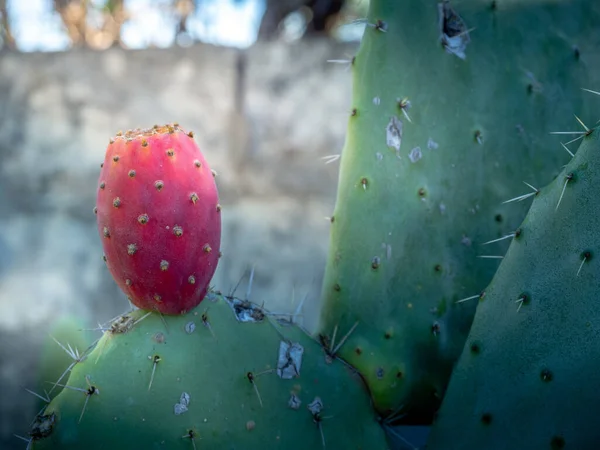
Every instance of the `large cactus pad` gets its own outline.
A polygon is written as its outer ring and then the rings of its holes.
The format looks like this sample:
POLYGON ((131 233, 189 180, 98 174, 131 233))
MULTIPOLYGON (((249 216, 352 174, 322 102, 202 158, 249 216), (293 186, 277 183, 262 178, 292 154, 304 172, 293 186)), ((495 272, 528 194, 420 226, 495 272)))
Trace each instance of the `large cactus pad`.
POLYGON ((294 325, 286 325, 266 315, 265 311, 251 303, 211 293, 197 308, 183 316, 168 316, 137 310, 117 319, 83 361, 75 365, 64 389, 37 418, 31 432, 33 449, 115 449, 119 448, 160 449, 252 449, 256 448, 307 449, 387 449, 385 435, 373 412, 368 394, 360 377, 340 361, 329 359, 319 344, 294 325))

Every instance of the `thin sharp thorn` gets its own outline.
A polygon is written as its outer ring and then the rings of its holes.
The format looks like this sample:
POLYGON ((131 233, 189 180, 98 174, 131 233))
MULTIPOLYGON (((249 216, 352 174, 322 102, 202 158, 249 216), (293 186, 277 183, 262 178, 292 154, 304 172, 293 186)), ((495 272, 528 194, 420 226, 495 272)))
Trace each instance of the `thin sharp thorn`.
POLYGON ((537 194, 537 192, 533 192, 531 193, 525 194, 508 200, 501 203, 504 204, 512 202, 521 201, 533 196, 537 194))
MULTIPOLYGON (((108 341, 108 338, 104 340, 100 348, 99 347, 98 355, 95 361, 95 364, 97 364, 100 358, 101 357, 106 346, 108 341)), ((107 333, 110 333, 110 331, 107 331, 107 333)))
POLYGON ((584 135, 587 133, 584 131, 568 131, 566 132, 550 132, 550 134, 561 135, 584 135))
POLYGON ((326 448, 326 443, 322 426, 322 425, 319 421, 318 426, 321 435, 323 448, 326 448))
POLYGON ((341 154, 336 154, 334 155, 328 155, 320 158, 320 159, 325 160, 325 164, 329 164, 334 162, 341 158, 341 154))
POLYGON ((270 316, 270 315, 267 314, 266 317, 267 317, 267 321, 273 328, 283 341, 288 342, 290 341, 282 334, 278 327, 273 321, 270 316))
POLYGON ((578 136, 578 137, 571 140, 565 143, 565 145, 568 145, 572 143, 578 141, 576 140, 583 139, 585 137, 585 133, 580 136, 578 136))
POLYGON ((409 446, 411 450, 417 450, 419 449, 413 445, 415 444, 413 444, 405 438, 390 426, 385 425, 385 427, 388 432, 402 441, 407 445, 409 446))
MULTIPOLYGON (((263 311, 263 313, 267 316, 293 316, 294 314, 287 312, 268 311, 263 311)), ((300 315, 302 315, 301 313, 300 315)))
POLYGON ((474 299, 478 298, 482 295, 479 294, 477 295, 471 296, 457 301, 454 303, 460 303, 468 301, 474 299))
POLYGON ((209 330, 211 334, 214 339, 217 339, 215 334, 213 330, 211 325, 208 320, 204 320, 204 318, 202 321, 204 326, 206 326, 209 330))
POLYGON ((37 416, 41 415, 45 410, 47 406, 43 406, 38 412, 34 418, 30 423, 30 427, 34 427, 33 426, 37 419, 37 416))
POLYGON ((247 288, 246 293, 245 300, 248 301, 249 301, 251 293, 253 282, 255 270, 255 265, 253 265, 251 269, 247 288))
POLYGON ((245 273, 244 273, 235 285, 230 292, 229 297, 229 298, 233 298, 237 289, 241 283, 241 282, 245 276, 245 273))
POLYGON ((26 391, 35 396, 48 403, 50 403, 50 399, 49 398, 45 398, 42 396, 33 391, 26 388, 24 388, 26 391))
POLYGON ((217 340, 218 340, 215 333, 214 332, 211 326, 209 325, 211 324, 207 324, 208 327, 210 331, 213 338, 217 340))
POLYGON ((274 369, 266 369, 258 373, 254 374, 254 378, 255 378, 262 375, 272 373, 276 370, 274 369))
POLYGON ((503 259, 504 257, 505 256, 495 255, 479 255, 476 257, 486 259, 503 259))
POLYGON ((149 384, 148 391, 150 390, 152 385, 155 373, 156 367, 158 363, 158 361, 156 357, 155 356, 153 363, 153 367, 149 384))
POLYGON ((78 329, 78 331, 99 331, 104 332, 108 330, 109 328, 102 327, 104 326, 99 322, 97 323, 98 327, 93 329, 78 329))
POLYGON ((576 276, 578 277, 583 266, 587 259, 587 257, 584 257, 584 258, 581 263, 577 272, 576 276))
POLYGON ((519 305, 517 309, 517 312, 519 312, 524 302, 523 303, 523 299, 519 299, 514 303, 519 303, 519 305))
POLYGON ((29 443, 31 442, 31 438, 29 439, 26 438, 16 434, 14 434, 14 436, 24 441, 29 443))
POLYGON ((73 390, 86 393, 89 392, 85 389, 79 388, 62 384, 54 383, 55 382, 45 381, 48 383, 52 384, 56 384, 56 385, 64 388, 73 390))
POLYGON ((301 311, 303 306, 305 302, 308 297, 308 290, 307 292, 298 305, 293 314, 293 318, 295 318, 297 316, 302 316, 301 311))
POLYGON ((406 413, 399 414, 401 413, 401 412, 404 408, 404 404, 403 404, 399 406, 384 420, 384 424, 389 424, 393 421, 398 418, 400 418, 406 415, 406 413))
POLYGON ((332 59, 325 61, 329 63, 340 64, 350 64, 351 62, 351 60, 337 59, 332 59))
POLYGON ((410 123, 412 123, 412 121, 409 116, 405 109, 403 108, 402 110, 403 114, 410 123))
POLYGON ((561 142, 562 147, 568 152, 571 157, 574 157, 574 154, 569 150, 565 144, 561 142))
POLYGON ((101 337, 99 337, 87 347, 81 355, 80 354, 79 360, 71 364, 67 370, 71 370, 74 365, 78 362, 82 361, 84 357, 87 357, 89 353, 93 350, 101 339, 101 337))
POLYGON ((586 132, 587 132, 591 131, 589 129, 576 114, 575 116, 576 120, 580 123, 586 132))
POLYGON ((515 233, 511 233, 511 234, 503 236, 503 237, 486 242, 480 245, 486 245, 497 242, 514 237, 515 235, 515 233))
POLYGON ((476 28, 477 27, 472 27, 474 28, 468 29, 462 32, 457 35, 453 36, 454 37, 459 37, 469 33, 475 30, 476 28))
POLYGON ((559 198, 559 200, 555 209, 555 211, 557 211, 560 204, 564 195, 567 185, 570 179, 568 177, 565 181, 561 194, 559 198))
POLYGON ((134 322, 132 326, 134 326, 136 325, 153 313, 151 311, 147 313, 139 319, 134 322))
POLYGON ((259 391, 255 382, 253 381, 252 383, 259 400, 260 406, 263 407, 263 405, 261 397, 259 391))
POLYGON ((360 323, 357 321, 348 332, 342 339, 338 345, 337 345, 333 351, 333 355, 336 355, 338 351, 348 338, 358 325, 360 323))
POLYGON ((582 90, 592 93, 596 95, 600 95, 600 92, 595 91, 584 88, 582 88, 582 90))
POLYGON ((48 335, 74 360, 77 360, 76 353, 75 354, 69 344, 66 344, 69 346, 69 350, 55 338, 51 335, 48 335))
POLYGON ((90 329, 78 329, 78 331, 100 331, 104 333, 105 332, 109 330, 109 328, 103 328, 99 323, 99 327, 98 328, 90 329))
POLYGON ((83 417, 85 411, 90 397, 89 393, 87 396, 86 394, 86 399, 84 403, 84 405, 82 409, 81 415, 80 415, 78 423, 81 423, 81 421, 83 417))
POLYGON ((75 366, 76 362, 72 362, 62 374, 59 379, 55 382, 49 392, 50 395, 56 387, 56 386, 60 386, 59 384, 69 371, 75 366))
POLYGON ((530 184, 524 181, 523 182, 524 184, 529 187, 536 193, 540 192, 539 191, 539 190, 530 184))
POLYGON ((333 348, 335 344, 336 334, 337 336, 338 325, 335 325, 330 345, 329 351, 332 352, 333 352, 333 348))
POLYGON ((171 334, 169 332, 169 328, 167 323, 162 312, 159 312, 159 315, 167 333, 167 334, 171 334))

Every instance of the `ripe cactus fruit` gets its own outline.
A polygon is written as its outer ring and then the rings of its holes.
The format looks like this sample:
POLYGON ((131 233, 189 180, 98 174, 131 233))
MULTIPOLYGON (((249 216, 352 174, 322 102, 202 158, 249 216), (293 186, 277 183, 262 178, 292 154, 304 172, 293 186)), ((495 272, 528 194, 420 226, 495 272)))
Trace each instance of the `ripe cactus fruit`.
POLYGON ((600 197, 597 189, 600 184, 600 130, 596 129, 585 136, 576 155, 554 181, 540 190, 496 274, 479 303, 471 331, 461 357, 452 375, 445 398, 431 432, 428 448, 432 450, 569 449, 596 449, 600 438, 595 411, 600 401, 600 370, 600 310, 598 306, 598 293, 600 289, 600 262, 596 256, 600 253, 600 197))
POLYGON ((107 266, 118 285, 138 308, 155 310, 165 314, 180 314, 196 306, 204 297, 218 264, 221 235, 221 217, 216 184, 210 167, 193 139, 193 134, 185 132, 176 124, 120 133, 109 143, 98 183, 97 204, 95 210, 107 266))
POLYGON ((361 377, 339 360, 329 361, 319 344, 296 326, 274 320, 254 303, 211 293, 200 305, 183 316, 160 316, 156 313, 137 310, 117 319, 87 358, 73 368, 67 385, 37 418, 32 428, 32 449, 89 449, 123 448, 208 449, 361 449, 384 450, 388 447, 383 429, 376 419, 361 377))
POLYGON ((599 72, 589 70, 599 7, 596 3, 580 0, 554 2, 465 0, 459 2, 408 0, 371 0, 364 36, 358 54, 349 62, 353 75, 353 98, 345 146, 342 152, 336 204, 332 216, 330 246, 322 292, 323 308, 319 333, 338 342, 347 335, 337 354, 358 369, 368 382, 377 410, 383 415, 399 410, 404 423, 429 424, 441 401, 454 364, 460 355, 475 311, 475 302, 458 302, 481 292, 491 280, 507 245, 505 240, 482 247, 482 243, 514 233, 527 211, 526 203, 501 204, 521 193, 522 181, 538 186, 547 184, 569 157, 549 132, 567 129, 575 111, 585 117, 594 104, 580 86, 594 86, 599 72))

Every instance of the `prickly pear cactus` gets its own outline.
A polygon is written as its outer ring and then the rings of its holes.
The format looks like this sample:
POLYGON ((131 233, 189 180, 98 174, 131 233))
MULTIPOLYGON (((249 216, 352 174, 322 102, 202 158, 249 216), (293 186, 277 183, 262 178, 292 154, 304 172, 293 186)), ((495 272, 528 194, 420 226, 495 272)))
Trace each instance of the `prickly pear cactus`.
POLYGON ((137 129, 117 134, 108 145, 98 182, 96 212, 98 229, 102 242, 107 266, 117 284, 137 307, 167 314, 180 314, 196 306, 204 297, 218 264, 221 236, 221 214, 214 174, 193 138, 193 133, 186 133, 177 123, 145 129, 137 129))
POLYGON ((565 130, 575 111, 585 115, 589 109, 580 87, 592 85, 593 31, 599 15, 596 3, 581 1, 504 1, 464 0, 460 2, 371 0, 363 42, 350 64, 354 80, 352 105, 345 146, 342 152, 337 201, 331 219, 331 239, 322 295, 324 303, 319 333, 331 342, 331 350, 361 371, 370 388, 377 410, 384 414, 392 413, 407 423, 429 423, 442 398, 453 366, 461 352, 475 311, 475 302, 459 301, 477 294, 489 283, 507 246, 506 242, 483 243, 513 233, 526 214, 526 203, 502 204, 524 192, 524 181, 534 187, 548 183, 570 157, 549 132, 565 130))
POLYGON ((585 136, 578 152, 556 179, 537 194, 526 218, 519 228, 497 273, 481 298, 467 343, 453 375, 427 447, 433 450, 474 449, 596 449, 600 438, 595 411, 600 402, 598 362, 600 358, 600 311, 598 307, 598 294, 600 290, 600 224, 598 187, 600 183, 600 130, 596 129, 585 136))
POLYGON ((252 303, 210 293, 200 306, 182 316, 162 316, 155 312, 136 310, 117 319, 104 334, 93 351, 81 362, 76 364, 63 390, 37 418, 31 431, 33 449, 167 448, 172 449, 277 449, 387 449, 383 428, 377 421, 364 385, 359 375, 339 361, 329 359, 319 344, 294 325, 280 323, 252 303))

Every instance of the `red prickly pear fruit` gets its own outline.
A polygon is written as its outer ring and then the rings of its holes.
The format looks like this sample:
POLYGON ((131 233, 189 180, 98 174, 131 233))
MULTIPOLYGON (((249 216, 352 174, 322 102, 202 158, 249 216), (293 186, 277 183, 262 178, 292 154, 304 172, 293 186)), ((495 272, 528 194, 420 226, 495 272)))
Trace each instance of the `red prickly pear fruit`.
POLYGON ((155 310, 165 314, 182 314, 198 305, 204 297, 218 264, 221 235, 221 220, 217 189, 213 173, 193 138, 193 134, 185 132, 175 124, 142 130, 138 129, 118 134, 108 144, 98 183, 96 212, 98 229, 103 246, 107 266, 117 284, 126 294, 134 305, 144 310, 155 310))

